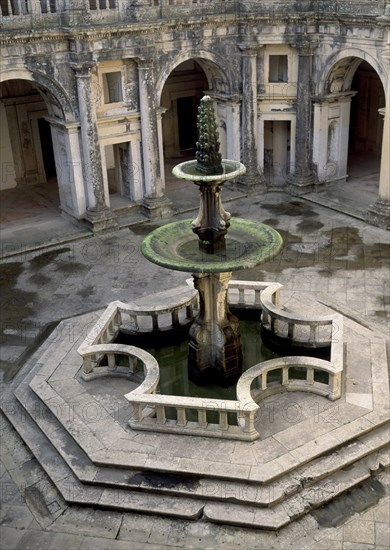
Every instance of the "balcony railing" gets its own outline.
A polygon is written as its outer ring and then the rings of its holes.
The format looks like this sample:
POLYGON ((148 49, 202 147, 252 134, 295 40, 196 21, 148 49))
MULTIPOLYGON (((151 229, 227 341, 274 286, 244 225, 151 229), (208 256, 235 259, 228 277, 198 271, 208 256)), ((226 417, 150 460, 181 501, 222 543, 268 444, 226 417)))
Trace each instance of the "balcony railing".
POLYGON ((0 27, 5 30, 29 28, 38 30, 43 27, 75 27, 104 24, 125 23, 150 23, 162 20, 178 19, 187 20, 192 17, 199 19, 210 16, 227 16, 239 19, 249 14, 271 20, 281 16, 291 18, 301 17, 306 13, 310 13, 311 17, 354 15, 358 12, 360 17, 377 17, 385 14, 386 0, 302 0, 298 3, 292 0, 268 0, 256 1, 236 0, 138 0, 134 1, 124 0, 0 0, 1 18, 0 27))

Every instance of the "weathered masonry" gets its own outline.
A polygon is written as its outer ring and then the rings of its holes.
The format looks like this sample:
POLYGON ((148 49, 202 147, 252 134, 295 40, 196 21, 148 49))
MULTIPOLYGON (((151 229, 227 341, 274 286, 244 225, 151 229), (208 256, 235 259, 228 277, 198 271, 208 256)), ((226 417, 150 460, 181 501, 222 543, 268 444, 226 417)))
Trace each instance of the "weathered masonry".
POLYGON ((115 202, 139 208, 153 218, 164 217, 170 210, 165 192, 165 168, 170 159, 192 154, 196 136, 196 110, 205 91, 215 100, 223 157, 243 162, 248 173, 237 183, 250 193, 281 185, 294 194, 302 194, 336 180, 347 186, 349 165, 355 155, 377 162, 380 173, 377 201, 367 209, 367 219, 376 225, 388 227, 390 218, 390 3, 384 0, 286 0, 282 1, 208 0, 1 0, 1 189, 47 183, 58 185, 61 212, 76 220, 86 220, 96 232, 113 224, 112 209, 115 202))

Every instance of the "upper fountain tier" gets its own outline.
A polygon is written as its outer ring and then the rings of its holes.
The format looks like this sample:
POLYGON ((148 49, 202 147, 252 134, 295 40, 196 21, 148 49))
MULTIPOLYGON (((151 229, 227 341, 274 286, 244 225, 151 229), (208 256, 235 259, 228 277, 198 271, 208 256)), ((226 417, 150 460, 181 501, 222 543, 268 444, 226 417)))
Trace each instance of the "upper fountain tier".
POLYGON ((230 213, 224 210, 221 200, 221 192, 225 182, 245 174, 246 170, 244 165, 237 161, 222 159, 219 150, 218 132, 212 100, 208 95, 201 100, 198 117, 199 140, 196 145, 196 160, 184 162, 174 167, 173 173, 176 177, 194 182, 200 189, 200 208, 196 220, 186 220, 165 225, 151 232, 143 241, 142 252, 147 259, 161 266, 176 270, 195 273, 219 273, 235 271, 253 267, 271 259, 280 252, 283 244, 280 234, 272 228, 266 225, 238 218, 232 219, 230 213))

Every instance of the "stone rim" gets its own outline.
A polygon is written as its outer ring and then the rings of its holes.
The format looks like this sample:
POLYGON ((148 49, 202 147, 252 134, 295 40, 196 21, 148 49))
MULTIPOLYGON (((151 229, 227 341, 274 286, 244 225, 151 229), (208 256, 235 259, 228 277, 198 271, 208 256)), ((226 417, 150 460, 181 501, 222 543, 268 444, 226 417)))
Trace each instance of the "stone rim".
POLYGON ((194 160, 184 162, 177 165, 172 169, 172 174, 179 179, 183 179, 194 182, 222 182, 237 178, 238 176, 246 173, 246 167, 240 162, 227 159, 222 159, 222 165, 225 171, 221 174, 208 175, 202 174, 196 175, 192 175, 184 171, 184 168, 196 167, 198 161, 194 160), (232 172, 225 172, 226 167, 234 168, 232 172))
POLYGON ((197 262, 175 255, 175 251, 185 243, 198 240, 191 227, 192 220, 184 220, 164 225, 151 232, 143 241, 141 247, 141 252, 149 261, 165 268, 192 273, 219 273, 235 271, 251 268, 272 259, 282 250, 283 240, 280 234, 274 229, 267 225, 232 217, 227 239, 239 245, 249 246, 249 250, 244 251, 240 256, 226 260, 218 257, 213 261, 207 259, 207 254, 204 254, 204 260, 197 262))

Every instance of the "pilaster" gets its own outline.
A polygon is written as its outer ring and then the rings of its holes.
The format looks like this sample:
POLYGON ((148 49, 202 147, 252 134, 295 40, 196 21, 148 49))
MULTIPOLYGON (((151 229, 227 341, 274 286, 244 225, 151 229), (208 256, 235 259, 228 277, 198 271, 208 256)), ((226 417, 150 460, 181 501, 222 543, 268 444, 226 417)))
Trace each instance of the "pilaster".
POLYGON ((241 153, 242 161, 245 166, 247 171, 243 181, 244 186, 249 193, 258 192, 265 189, 265 179, 263 174, 259 172, 257 157, 256 127, 257 123, 257 60, 258 46, 243 44, 240 45, 242 64, 242 105, 241 128, 241 153))
POLYGON ((290 192, 295 195, 300 195, 308 192, 312 190, 315 179, 312 168, 311 156, 312 146, 312 132, 311 123, 312 115, 311 92, 310 86, 312 69, 313 47, 305 38, 299 37, 298 50, 298 72, 297 93, 296 116, 296 135, 295 139, 296 143, 294 163, 288 181, 290 192))
POLYGON ((150 219, 159 219, 168 217, 172 214, 171 203, 163 193, 164 187, 163 175, 161 169, 161 164, 164 160, 159 158, 162 154, 162 146, 158 144, 162 142, 162 130, 160 124, 160 141, 159 138, 159 119, 162 115, 157 112, 155 92, 155 83, 154 66, 152 60, 138 60, 139 88, 142 146, 142 153, 144 177, 144 187, 145 193, 142 206, 144 211, 150 219))
POLYGON ((108 230, 118 226, 107 204, 104 187, 104 180, 102 168, 102 159, 99 141, 96 110, 93 104, 92 76, 91 72, 95 65, 94 63, 89 61, 72 65, 76 78, 80 121, 81 143, 84 179, 86 184, 87 197, 86 222, 94 232, 98 232, 108 230))
MULTIPOLYGON (((382 143, 381 160, 379 186, 379 196, 376 202, 370 206, 366 214, 367 221, 372 224, 386 229, 390 229, 390 34, 387 46, 387 50, 384 56, 387 67, 387 87, 385 95, 386 99, 386 108, 379 111, 384 115, 383 138, 382 143)), ((389 13, 390 16, 390 8, 389 13)))

